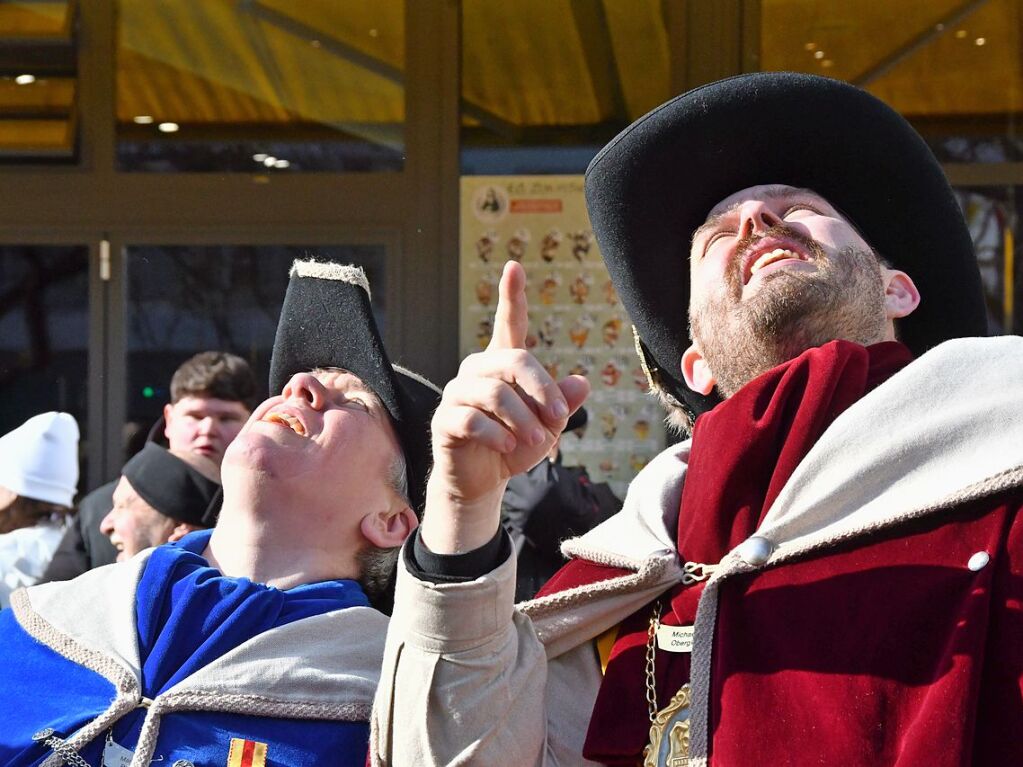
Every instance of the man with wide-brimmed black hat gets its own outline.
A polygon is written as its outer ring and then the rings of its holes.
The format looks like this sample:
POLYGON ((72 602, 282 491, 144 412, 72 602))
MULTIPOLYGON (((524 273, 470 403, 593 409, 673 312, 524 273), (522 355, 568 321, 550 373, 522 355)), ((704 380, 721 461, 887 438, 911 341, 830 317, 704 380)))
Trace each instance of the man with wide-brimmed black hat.
POLYGON ((417 523, 429 462, 428 423, 440 391, 420 377, 390 364, 371 313, 368 281, 357 267, 301 261, 294 264, 275 342, 269 388, 278 393, 258 406, 224 455, 217 527, 185 535, 180 541, 142 551, 124 562, 94 570, 76 579, 14 592, 11 610, 0 614, 0 652, 6 660, 0 691, 5 712, 0 730, 0 763, 13 765, 49 763, 147 765, 156 760, 172 764, 280 765, 333 764, 361 767, 365 763, 370 709, 381 662, 391 579, 398 548, 417 523))
POLYGON ((986 338, 979 279, 966 225, 939 166, 919 136, 890 107, 846 83, 805 75, 765 72, 713 83, 670 101, 628 128, 594 159, 586 175, 587 202, 604 258, 636 328, 637 347, 653 386, 693 437, 656 457, 631 485, 622 513, 562 548, 573 559, 533 601, 513 609, 514 565, 492 501, 512 469, 539 456, 581 394, 576 380, 552 381, 523 349, 526 313, 521 266, 506 267, 492 348, 466 361, 434 418, 435 465, 423 527, 406 549, 374 723, 377 763, 567 765, 1023 765, 1023 579, 1023 342, 1016 337, 986 338), (443 700, 454 709, 434 716, 426 702, 443 700))

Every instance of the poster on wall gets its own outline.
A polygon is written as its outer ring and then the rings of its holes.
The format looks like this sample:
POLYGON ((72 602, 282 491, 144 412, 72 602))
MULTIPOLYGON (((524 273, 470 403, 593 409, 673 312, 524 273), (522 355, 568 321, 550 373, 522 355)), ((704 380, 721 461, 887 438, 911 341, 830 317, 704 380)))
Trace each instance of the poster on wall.
POLYGON ((530 320, 527 346, 555 378, 581 373, 589 379, 592 391, 586 405, 590 417, 583 436, 565 435, 561 445, 566 465, 585 465, 594 481, 607 481, 621 498, 634 475, 666 445, 661 409, 647 393, 647 383, 634 350, 631 326, 606 271, 586 213, 582 176, 567 176, 468 176, 461 179, 460 287, 460 352, 462 356, 484 349, 491 337, 498 294, 498 283, 504 263, 511 258, 522 263, 526 270, 530 320))

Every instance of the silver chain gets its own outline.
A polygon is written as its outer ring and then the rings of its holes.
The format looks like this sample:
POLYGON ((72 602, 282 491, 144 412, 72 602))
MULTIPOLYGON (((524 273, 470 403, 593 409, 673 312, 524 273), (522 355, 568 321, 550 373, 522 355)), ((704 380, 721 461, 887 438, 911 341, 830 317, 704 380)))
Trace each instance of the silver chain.
POLYGON ((42 742, 63 759, 66 764, 72 765, 72 767, 91 767, 88 762, 81 757, 77 750, 76 750, 62 739, 55 736, 51 736, 42 742))
POLYGON ((656 669, 655 665, 656 649, 656 634, 660 624, 661 602, 659 598, 655 603, 649 623, 646 650, 646 698, 648 706, 649 716, 651 723, 655 721, 657 714, 656 669))

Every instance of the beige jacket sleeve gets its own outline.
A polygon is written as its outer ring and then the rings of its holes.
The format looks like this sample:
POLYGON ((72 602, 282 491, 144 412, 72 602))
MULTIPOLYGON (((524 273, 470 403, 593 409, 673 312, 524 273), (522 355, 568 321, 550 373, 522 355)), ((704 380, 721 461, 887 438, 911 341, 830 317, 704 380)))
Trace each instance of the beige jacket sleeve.
POLYGON ((388 631, 383 668, 373 714, 371 740, 372 764, 378 766, 449 765, 571 767, 593 764, 580 756, 587 726, 600 681, 600 667, 591 641, 549 660, 530 620, 514 609, 515 563, 512 557, 494 571, 469 583, 435 584, 418 580, 406 571, 400 558, 394 614, 388 631))

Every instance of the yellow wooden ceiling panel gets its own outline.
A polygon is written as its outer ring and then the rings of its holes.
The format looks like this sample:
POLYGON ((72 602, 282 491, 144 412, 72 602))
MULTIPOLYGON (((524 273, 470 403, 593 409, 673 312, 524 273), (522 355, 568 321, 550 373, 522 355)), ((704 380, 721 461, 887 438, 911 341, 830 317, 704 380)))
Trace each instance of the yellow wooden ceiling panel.
POLYGON ((568 0, 518 0, 514 2, 494 2, 490 0, 464 0, 462 21, 463 55, 462 61, 463 97, 484 110, 518 126, 592 124, 606 118, 600 112, 587 67, 577 26, 568 0))
POLYGON ((66 113, 70 111, 75 93, 75 80, 70 78, 52 78, 38 79, 33 83, 19 86, 11 77, 0 78, 0 112, 62 111, 66 113))
POLYGON ((278 76, 278 102, 303 120, 322 123, 398 123, 404 120, 404 88, 402 84, 350 61, 337 51, 323 47, 317 48, 307 45, 296 45, 294 35, 268 25, 262 29, 278 76))
POLYGON ((70 122, 66 120, 10 120, 0 119, 0 152, 14 151, 27 153, 60 150, 71 150, 71 135, 70 122))
MULTIPOLYGON (((228 0, 205 0, 201 2, 176 0, 120 0, 118 54, 128 51, 177 70, 248 95, 261 102, 274 106, 274 89, 258 54, 249 43, 245 24, 240 22, 237 6, 228 0)), ((179 95, 162 90, 157 95, 172 99, 179 95)), ((118 67, 123 68, 126 64, 119 55, 118 67)), ((136 67, 141 59, 126 62, 136 67)))
POLYGON ((613 51, 629 120, 636 119, 668 99, 671 95, 670 48, 660 0, 634 0, 630 2, 619 0, 605 0, 604 7, 613 46, 613 51))
POLYGON ((825 75, 851 81, 869 70, 892 52, 907 44, 922 30, 928 28, 961 4, 963 0, 899 0, 895 2, 878 2, 870 0, 761 0, 761 69, 773 71, 798 71, 825 75))
POLYGON ((148 115, 159 121, 167 120, 188 123, 282 123, 293 119, 285 110, 224 85, 130 51, 123 50, 119 53, 117 79, 117 117, 120 122, 131 122, 136 115, 148 115))
POLYGON ((400 122, 403 117, 403 86, 348 60, 332 46, 313 47, 308 40, 262 15, 228 0, 121 0, 118 70, 118 118, 124 122, 139 114, 188 123, 318 122, 332 124, 341 123, 400 122))
POLYGON ((320 38, 334 38, 387 65, 399 69, 404 69, 405 28, 404 24, 405 0, 346 0, 342 3, 335 0, 260 0, 256 5, 265 7, 297 21, 301 26, 320 32, 320 38))
POLYGON ((68 30, 65 21, 69 4, 58 2, 32 2, 9 1, 0 3, 0 37, 6 38, 29 37, 35 38, 56 37, 63 37, 68 30))
POLYGON ((1021 86, 1020 45, 1020 0, 990 0, 978 3, 961 0, 900 0, 894 3, 871 0, 762 0, 761 69, 814 72, 862 84, 905 115, 937 117, 1019 111, 1021 86), (940 25, 961 10, 975 8, 961 23, 940 25), (892 63, 885 72, 878 69, 884 62, 892 63), (976 45, 977 37, 984 37, 984 45, 976 45))
POLYGON ((946 116, 1012 114, 1023 110, 1023 79, 1021 75, 1020 0, 990 0, 961 23, 947 29, 869 86, 870 90, 908 116, 946 116))

